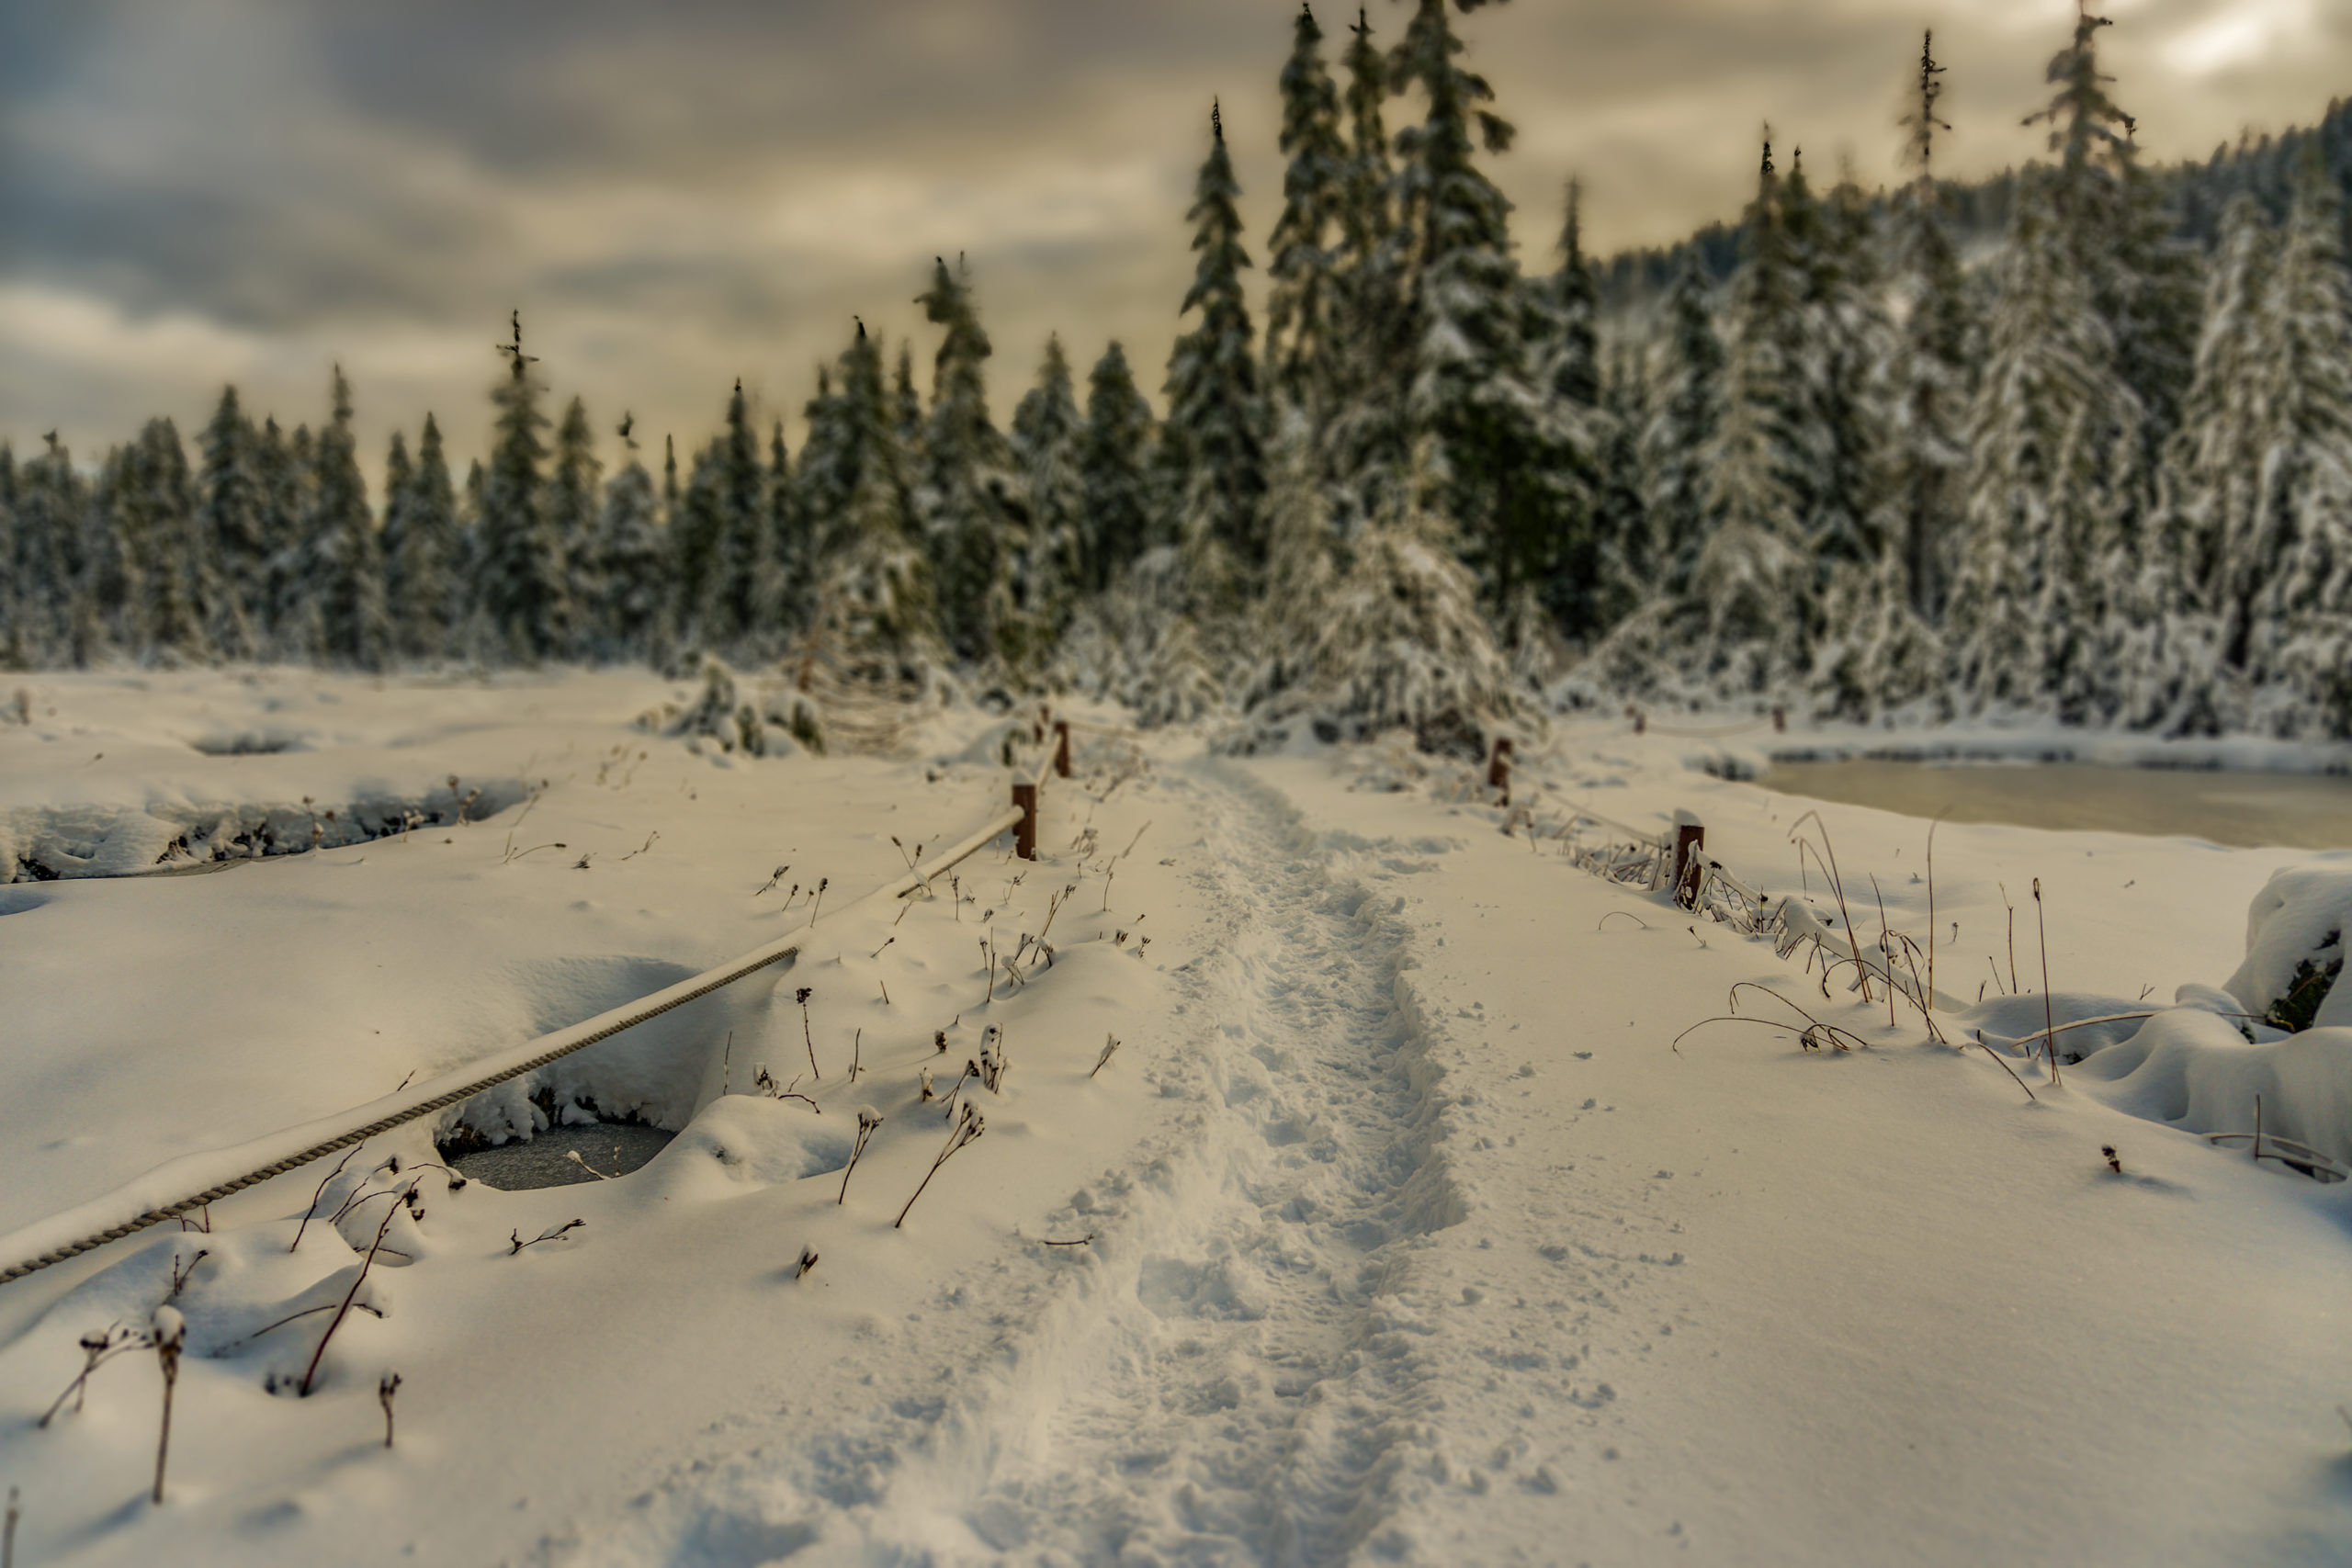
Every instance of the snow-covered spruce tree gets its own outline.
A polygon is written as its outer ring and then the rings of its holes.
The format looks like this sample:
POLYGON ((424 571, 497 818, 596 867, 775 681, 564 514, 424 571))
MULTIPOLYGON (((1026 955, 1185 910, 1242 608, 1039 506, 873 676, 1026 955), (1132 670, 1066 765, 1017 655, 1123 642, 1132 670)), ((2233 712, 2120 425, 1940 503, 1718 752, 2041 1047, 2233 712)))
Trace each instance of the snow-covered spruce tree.
POLYGON ((1012 443, 1028 504, 1028 524, 1016 560, 1013 582, 1015 605, 1021 615, 1052 637, 1066 623, 1074 602, 1084 591, 1083 538, 1086 499, 1080 448, 1082 422, 1076 400, 1071 372, 1057 335, 1050 335, 1036 383, 1017 405, 1012 425, 1012 443))
POLYGON ((216 566, 217 587, 211 595, 208 634, 212 647, 226 659, 251 660, 265 653, 266 592, 269 545, 266 531, 266 501, 255 463, 256 433, 241 408, 235 387, 228 386, 201 437, 202 465, 199 477, 198 530, 216 566))
POLYGON ((2138 163, 2134 120, 2107 95, 2113 79, 2098 69, 2097 35, 2111 19, 2091 14, 2087 0, 2079 0, 2077 21, 2068 45, 2053 56, 2045 73, 2053 96, 2026 124, 2047 123, 2050 150, 2058 154, 2050 197, 2070 260, 2087 283, 2091 304, 2113 338, 2115 368, 2143 409, 2143 458, 2152 459, 2174 427, 2188 385, 2199 333, 2199 284, 2192 254, 2174 238, 2159 185, 2138 163))
POLYGON ((2277 733, 2320 732, 2352 739, 2352 274, 2346 271, 2343 209, 2314 141, 2305 153, 2262 310, 2271 431, 2261 458, 2260 525, 2223 559, 2222 574, 2232 648, 2243 626, 2245 667, 2256 687, 2259 721, 2277 733))
POLYGON ((1753 694, 1786 684, 1804 672, 1807 648, 1805 616, 1815 572, 1807 552, 1806 520, 1818 472, 1806 412, 1804 278, 1784 217, 1781 190, 1767 142, 1744 231, 1748 254, 1729 288, 1720 416, 1712 439, 1701 453, 1704 535, 1690 593, 1696 624, 1703 629, 1697 664, 1723 690, 1753 694))
POLYGON ((414 469, 404 432, 395 429, 389 441, 383 470, 383 504, 377 539, 383 570, 383 591, 389 626, 389 646, 395 658, 401 653, 398 606, 401 602, 401 565, 404 551, 402 541, 408 526, 409 503, 414 482, 414 469))
POLYGON ((1309 677, 1311 654, 1339 568, 1330 489, 1324 480, 1318 446, 1309 414, 1297 404, 1283 404, 1271 455, 1272 482, 1266 504, 1269 531, 1269 558, 1264 594, 1255 608, 1256 624, 1250 646, 1243 701, 1254 707, 1309 677))
POLYGON ((639 457, 633 415, 626 415, 616 430, 624 447, 624 463, 605 484, 603 506, 592 547, 597 568, 591 621, 595 656, 609 660, 649 660, 667 645, 667 617, 673 604, 665 572, 668 558, 654 481, 639 457))
POLYGON ((1159 626, 1150 655, 1128 700, 1139 726, 1146 728, 1196 722, 1222 711, 1226 702, 1222 685, 1194 619, 1179 612, 1165 618, 1159 626))
POLYGON ((1384 109, 1391 90, 1386 58, 1361 8, 1344 60, 1346 80, 1342 106, 1347 140, 1333 278, 1335 338, 1334 383, 1324 441, 1328 470, 1336 483, 1336 523, 1344 536, 1394 502, 1410 457, 1402 389, 1411 355, 1404 285, 1410 239, 1396 221, 1394 167, 1384 109))
POLYGON ((1724 350, 1714 325, 1702 264, 1694 249, 1678 272, 1665 304, 1665 329, 1653 361, 1649 418, 1641 436, 1640 451, 1644 503, 1649 532, 1648 557, 1653 591, 1678 597, 1689 592, 1707 534, 1703 455, 1713 445, 1722 415, 1724 350))
POLYGON ((403 484, 393 485, 388 469, 386 509, 387 606, 396 654, 413 660, 438 659, 449 654, 459 618, 458 556, 460 542, 456 501, 440 431, 430 412, 422 426, 415 461, 403 484))
MULTIPOLYGON (((916 538, 905 455, 897 437, 893 407, 885 383, 879 346, 861 325, 839 364, 838 390, 829 409, 831 482, 842 486, 841 510, 826 525, 821 540, 821 580, 813 630, 804 641, 797 684, 806 690, 820 647, 830 651, 848 680, 892 694, 907 694, 932 687, 945 652, 929 561, 916 538)), ((804 456, 804 478, 813 464, 804 456)))
POLYGON ((481 504, 479 556, 475 565, 480 600, 491 631, 513 659, 530 661, 559 655, 569 644, 571 615, 561 538, 548 513, 543 474, 548 452, 542 434, 549 423, 540 407, 543 388, 530 367, 537 360, 524 351, 517 312, 512 323, 513 341, 499 347, 509 360, 509 376, 492 395, 497 412, 492 454, 484 474, 481 504))
POLYGON ((594 634, 589 613, 602 597, 601 562, 591 546, 597 528, 602 471, 583 400, 575 395, 557 429, 553 463, 546 495, 548 522, 558 539, 566 574, 565 596, 572 610, 565 651, 576 657, 590 652, 594 634))
POLYGON ((810 556, 807 523, 801 510, 782 419, 772 423, 765 482, 766 512, 765 536, 761 556, 761 576, 754 592, 754 619, 763 646, 777 649, 804 626, 810 610, 810 556))
POLYGON ((43 664, 88 662, 76 650, 76 624, 95 618, 85 612, 87 595, 83 521, 89 503, 87 486, 53 430, 45 436, 44 451, 18 467, 16 508, 17 555, 23 571, 17 621, 31 658, 43 664))
POLYGON ((1584 592, 1588 641, 1606 634, 1656 591, 1660 576, 1652 555, 1652 533, 1644 501, 1640 433, 1645 428, 1645 394, 1636 356, 1630 349, 1616 354, 1601 394, 1601 436, 1593 497, 1591 582, 1584 592))
POLYGON ((337 366, 331 385, 331 420, 317 438, 311 512, 305 531, 321 628, 318 656, 361 669, 381 669, 389 653, 390 628, 386 607, 381 550, 356 453, 349 385, 337 366))
POLYGON ((1579 643, 1597 636, 1622 613, 1604 574, 1604 529, 1611 544, 1623 538, 1623 517, 1601 518, 1602 489, 1610 483, 1608 446, 1623 436, 1615 414, 1601 406, 1597 281, 1581 243, 1581 186, 1572 178, 1566 188, 1558 270, 1523 285, 1524 333, 1533 380, 1550 400, 1556 430, 1557 503, 1551 508, 1554 534, 1542 551, 1541 604, 1554 627, 1579 643))
POLYGON ((2124 717, 2141 723, 2212 729, 2245 706, 2242 690, 2253 597, 2277 569, 2276 541, 2265 539, 2270 522, 2262 504, 2263 464, 2270 421, 2270 368, 2262 313, 2276 237, 2252 196, 2241 194, 2224 213, 2221 243, 2209 268, 2203 327, 2182 421, 2166 445, 2149 530, 2138 553, 2155 595, 2143 609, 2162 619, 2165 646, 2206 653, 2187 669, 2136 670, 2124 717))
POLYGON ((1081 548, 1086 585, 1096 594, 1107 592, 1156 539, 1151 479, 1155 431, 1151 408, 1136 386, 1120 343, 1113 341, 1090 372, 1085 423, 1079 436, 1077 460, 1081 494, 1081 548))
POLYGON ((1035 651, 1027 628, 1015 625, 1011 592, 1013 554, 1020 541, 1016 517, 1022 504, 1010 446, 989 418, 984 367, 993 350, 980 321, 963 262, 953 270, 939 257, 930 288, 920 299, 928 321, 945 329, 935 360, 932 404, 924 433, 914 502, 929 553, 947 644, 958 657, 971 661, 999 656, 1019 670, 1035 651))
POLYGON ((1270 241, 1265 362, 1270 392, 1280 400, 1303 409, 1319 428, 1340 378, 1338 336, 1343 330, 1334 277, 1350 154, 1341 131, 1339 93, 1321 52, 1323 34, 1307 5, 1302 5, 1295 23, 1293 50, 1278 82, 1283 112, 1279 148, 1286 159, 1283 207, 1270 241))
POLYGON ((0 669, 19 670, 30 667, 31 658, 20 616, 26 588, 19 555, 17 471, 12 445, 0 440, 0 573, 6 574, 0 583, 0 669))
POLYGON ((121 639, 124 649, 171 666, 204 660, 210 652, 206 610, 207 586, 213 574, 202 546, 189 468, 176 426, 168 419, 150 420, 125 456, 112 503, 123 547, 135 557, 137 606, 124 605, 121 639))
POLYGON ((1250 267, 1238 207, 1240 192, 1223 134, 1221 107, 1212 104, 1212 148, 1199 173, 1187 220, 1194 225, 1195 274, 1179 313, 1198 319, 1173 346, 1165 386, 1169 410, 1161 444, 1177 499, 1177 542, 1186 562, 1188 608, 1216 615, 1232 610, 1254 585, 1264 566, 1264 408, 1241 274, 1250 267))
POLYGON ((672 517, 668 541, 672 554, 671 579, 674 599, 673 616, 685 651, 704 650, 715 635, 713 602, 723 597, 719 564, 719 543, 725 532, 724 436, 708 442, 695 453, 672 517))
POLYGON ((2030 170, 2022 179, 2004 259, 2000 304, 1989 325, 1987 357, 1971 414, 1967 502, 1962 552, 1943 620, 1951 678, 1968 707, 2053 705, 2066 716, 2086 718, 2104 588, 2095 572, 2112 564, 2121 545, 2120 515, 2133 487, 2142 413, 2137 398, 2115 370, 2113 340, 2066 248, 2047 171, 2030 170))
POLYGON ((707 646, 729 647, 748 644, 760 637, 758 590, 772 567, 773 529, 770 525, 766 474, 763 470, 750 402, 738 378, 727 406, 724 432, 713 445, 716 489, 711 500, 709 569, 689 624, 696 628, 696 639, 707 646))
POLYGON ((260 592, 261 615, 274 658, 314 658, 313 637, 303 635, 304 626, 315 630, 316 616, 303 613, 306 595, 305 523, 311 511, 311 491, 314 481, 309 431, 302 425, 290 434, 282 430, 273 417, 265 416, 253 457, 262 497, 266 561, 260 592))
MULTIPOLYGON (((1264 707, 1260 729, 1303 722, 1321 739, 1366 739, 1399 727, 1410 732, 1420 750, 1480 758, 1494 734, 1525 717, 1517 682, 1479 605, 1477 590, 1442 514, 1408 506, 1363 531, 1351 545, 1351 563, 1329 594, 1317 628, 1307 678, 1264 707)), ((1408 474, 1409 490, 1427 491, 1419 476, 1408 474)))
POLYGON ((136 440, 130 446, 111 447, 98 464, 86 511, 81 520, 83 558, 92 625, 85 630, 77 627, 76 664, 86 665, 117 652, 137 657, 147 649, 145 567, 152 555, 144 532, 145 513, 136 503, 136 440))
POLYGON ((1930 619, 1939 615, 1958 544, 1965 493, 1966 411, 1972 391, 1970 295, 1932 167, 1935 130, 1950 129, 1935 112, 1944 67, 1934 62, 1931 32, 1924 37, 1916 106, 1907 118, 1906 159, 1919 171, 1894 202, 1893 245, 1903 318, 1892 365, 1887 480, 1896 518, 1894 546, 1904 557, 1915 613, 1930 619))
MULTIPOLYGON (((1867 200, 1849 175, 1842 178, 1826 203, 1805 213, 1809 233, 1797 231, 1798 251, 1804 272, 1805 416, 1813 428, 1814 477, 1804 535, 1816 561, 1817 582, 1838 563, 1873 564, 1883 549, 1888 524, 1885 465, 1888 446, 1885 369, 1893 355, 1893 327, 1884 309, 1884 281, 1878 261, 1878 238, 1867 200)), ((1810 208, 1800 168, 1792 173, 1792 205, 1810 208)))
POLYGON ((1887 548, 1870 561, 1843 561, 1832 570, 1819 596, 1819 631, 1813 655, 1809 686, 1817 712, 1865 722, 1934 696, 1940 691, 1944 663, 1940 640, 1911 604, 1909 574, 1899 551, 1887 548))
MULTIPOLYGON (((1433 488, 1415 502, 1452 518, 1492 604, 1505 609, 1542 581, 1563 530, 1581 526, 1590 474, 1576 425, 1531 378, 1521 306, 1520 281, 1508 227, 1510 204, 1477 166, 1475 150, 1507 151, 1513 129, 1487 107, 1494 96, 1485 78, 1464 68, 1445 0, 1421 0, 1387 66, 1391 83, 1421 90, 1425 117, 1397 135, 1398 220, 1412 247, 1407 290, 1411 359, 1407 409, 1420 479, 1433 488)), ((1484 0, 1454 0, 1467 11, 1484 0)))

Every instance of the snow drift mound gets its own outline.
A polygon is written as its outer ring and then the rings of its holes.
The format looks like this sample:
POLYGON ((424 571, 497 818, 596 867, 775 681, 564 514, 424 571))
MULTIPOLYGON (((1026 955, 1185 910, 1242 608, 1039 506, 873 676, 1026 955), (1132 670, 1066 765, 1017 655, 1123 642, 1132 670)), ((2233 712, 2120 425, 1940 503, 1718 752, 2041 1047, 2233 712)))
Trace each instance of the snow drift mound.
POLYGON ((2339 1167, 2352 1168, 2352 989, 2338 985, 2352 914, 2352 869, 2309 865, 2276 873, 2251 905, 2245 958, 2224 988, 2183 985, 2173 1007, 2152 1010, 2143 1002, 2083 994, 2011 996, 1986 1002, 1962 1014, 1964 1028, 1993 1044, 2031 1058, 2041 1055, 2046 1005, 2055 1021, 2057 1057, 2072 1080, 2090 1079, 2108 1102, 2136 1115, 2204 1134, 2252 1134, 2258 1121, 2267 1139, 2300 1144, 2339 1167))

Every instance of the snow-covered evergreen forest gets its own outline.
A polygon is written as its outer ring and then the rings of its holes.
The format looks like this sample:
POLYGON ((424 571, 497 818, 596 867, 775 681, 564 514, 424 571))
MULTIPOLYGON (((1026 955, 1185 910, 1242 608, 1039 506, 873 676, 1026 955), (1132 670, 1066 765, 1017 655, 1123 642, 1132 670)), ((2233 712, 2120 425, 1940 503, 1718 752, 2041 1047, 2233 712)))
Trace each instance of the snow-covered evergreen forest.
POLYGON ((1118 343, 1079 368, 1057 339, 1012 394, 983 322, 984 265, 937 258, 921 297, 936 342, 885 344, 857 321, 807 401, 798 450, 735 389, 707 442, 648 441, 626 412, 561 400, 518 314, 505 322, 491 451, 450 454, 433 418, 392 440, 373 497, 354 444, 353 390, 336 370, 323 422, 287 428, 227 390, 193 439, 160 418, 90 465, 60 446, 0 454, 0 660, 18 667, 284 660, 367 670, 413 662, 772 661, 898 695, 1072 688, 1133 702, 1147 720, 1223 718, 1241 746, 1299 725, 1333 736, 1408 725, 1431 747, 1467 747, 1541 705, 1780 704, 1863 721, 2018 712, 2162 732, 2352 736, 2352 293, 2343 193, 2352 178, 2352 109, 2332 105, 2319 126, 2171 170, 2145 164, 2087 11, 2048 65, 2048 159, 1978 186, 1939 179, 1940 70, 1926 39, 1904 137, 1915 179, 1891 193, 1821 178, 1786 129, 1762 136, 1754 196, 1736 228, 1611 263, 1584 250, 1576 186, 1531 234, 1485 170, 1513 139, 1463 36, 1476 0, 1419 0, 1397 37, 1298 14, 1280 94, 1283 204, 1262 242, 1244 232, 1226 123, 1213 107, 1189 221, 1197 265, 1156 410, 1118 343))

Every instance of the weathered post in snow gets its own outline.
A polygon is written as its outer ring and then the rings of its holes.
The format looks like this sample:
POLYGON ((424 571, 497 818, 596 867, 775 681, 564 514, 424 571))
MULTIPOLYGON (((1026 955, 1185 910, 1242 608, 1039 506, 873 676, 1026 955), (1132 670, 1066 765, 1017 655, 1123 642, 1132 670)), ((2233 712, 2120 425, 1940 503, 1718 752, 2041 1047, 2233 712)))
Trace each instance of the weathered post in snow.
POLYGON ((1054 727, 1057 747, 1054 761, 1054 772, 1057 777, 1069 778, 1072 773, 1069 731, 1067 720, 1056 720, 1054 727))
POLYGON ((1036 857, 1038 786, 1035 784, 1015 782, 1012 787, 1012 804, 1023 814, 1015 828, 1015 852, 1020 859, 1034 861, 1036 857))
POLYGON ((1700 852, 1704 847, 1705 834, 1703 826, 1686 813, 1677 813, 1672 863, 1674 893, 1677 903, 1685 908, 1696 908, 1702 872, 1700 852))
POLYGON ((1785 733, 1787 728, 1786 711, 1784 706, 1777 705, 1771 708, 1770 714, 1773 728, 1776 733, 1785 733))
POLYGON ((1501 791, 1500 804, 1508 806, 1510 795, 1510 781, 1513 743, 1510 737, 1498 737, 1495 740, 1491 750, 1487 781, 1488 786, 1501 791))

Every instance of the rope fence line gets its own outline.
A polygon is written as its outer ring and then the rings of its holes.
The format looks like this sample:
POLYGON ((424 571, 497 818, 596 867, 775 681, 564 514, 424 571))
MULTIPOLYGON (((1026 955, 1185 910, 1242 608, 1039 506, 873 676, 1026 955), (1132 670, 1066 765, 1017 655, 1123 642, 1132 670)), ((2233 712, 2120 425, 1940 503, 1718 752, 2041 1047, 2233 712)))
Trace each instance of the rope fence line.
MULTIPOLYGON (((239 1145, 183 1156, 157 1167, 112 1192, 0 1237, 0 1284, 7 1283, 203 1206, 481 1093, 778 964, 797 960, 800 931, 704 972, 571 1026, 529 1040, 409 1089, 239 1145)), ((907 897, 1023 820, 1018 809, 1001 810, 966 839, 853 905, 907 897)))

